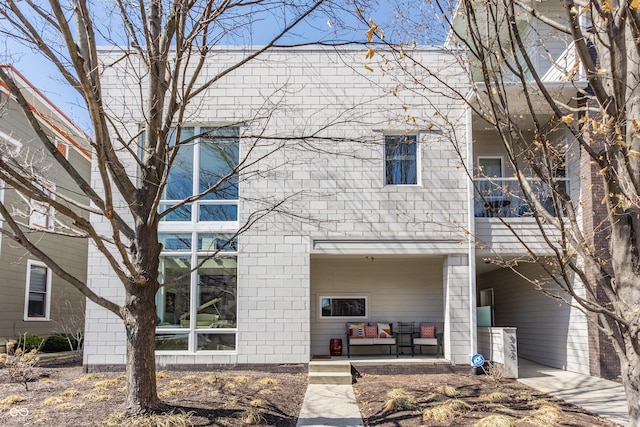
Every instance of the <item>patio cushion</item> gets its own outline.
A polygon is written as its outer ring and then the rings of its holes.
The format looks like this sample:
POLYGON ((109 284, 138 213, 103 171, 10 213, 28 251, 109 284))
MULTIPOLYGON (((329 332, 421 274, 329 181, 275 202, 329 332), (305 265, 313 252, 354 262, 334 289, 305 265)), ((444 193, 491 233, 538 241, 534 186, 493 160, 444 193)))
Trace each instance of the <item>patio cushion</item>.
POLYGON ((420 336, 422 338, 435 338, 435 326, 433 325, 421 325, 420 336))
POLYGON ((370 326, 365 326, 364 333, 365 331, 365 337, 368 338, 377 338, 378 336, 378 330, 377 326, 373 325, 373 326, 368 325, 370 326))
POLYGON ((381 338, 385 338, 392 337, 391 328, 389 324, 387 323, 379 323, 377 324, 378 332, 378 337, 381 338))
POLYGON ((360 323, 358 324, 353 324, 349 326, 349 336, 352 338, 364 338, 365 336, 365 325, 364 323, 360 323))

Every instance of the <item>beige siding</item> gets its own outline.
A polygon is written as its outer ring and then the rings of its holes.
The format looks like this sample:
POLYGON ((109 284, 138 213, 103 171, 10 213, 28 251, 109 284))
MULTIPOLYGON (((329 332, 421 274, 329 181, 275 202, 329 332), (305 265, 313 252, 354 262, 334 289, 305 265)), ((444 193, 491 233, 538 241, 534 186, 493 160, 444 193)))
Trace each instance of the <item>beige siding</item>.
MULTIPOLYGON (((320 296, 366 296, 368 300, 368 316, 366 322, 384 322, 413 321, 417 323, 427 320, 443 322, 443 284, 442 271, 443 260, 439 258, 376 258, 372 261, 366 259, 364 255, 360 257, 336 258, 312 258, 311 267, 311 355, 323 355, 329 353, 329 339, 334 338, 342 338, 346 347, 346 337, 345 330, 347 319, 320 319, 319 312, 320 296)), ((370 348, 369 352, 388 352, 388 347, 370 348)), ((357 348, 358 353, 365 353, 364 349, 357 348)))

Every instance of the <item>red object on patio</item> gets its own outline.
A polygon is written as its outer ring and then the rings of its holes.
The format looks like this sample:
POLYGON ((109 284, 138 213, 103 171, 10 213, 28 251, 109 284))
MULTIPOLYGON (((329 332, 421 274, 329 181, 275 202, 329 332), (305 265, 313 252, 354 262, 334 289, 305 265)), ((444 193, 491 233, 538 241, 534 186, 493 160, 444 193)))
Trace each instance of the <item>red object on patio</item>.
POLYGON ((337 338, 334 338, 330 339, 330 355, 333 356, 341 356, 342 354, 342 339, 337 338))

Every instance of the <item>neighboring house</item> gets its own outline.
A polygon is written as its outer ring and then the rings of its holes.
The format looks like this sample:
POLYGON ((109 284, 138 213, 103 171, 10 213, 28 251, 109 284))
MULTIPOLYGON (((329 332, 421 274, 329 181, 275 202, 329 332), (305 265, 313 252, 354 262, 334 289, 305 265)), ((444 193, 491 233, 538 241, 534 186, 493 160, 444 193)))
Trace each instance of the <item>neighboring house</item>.
MULTIPOLYGON (((23 248, 0 233, 0 339, 14 339, 20 335, 27 333, 45 336, 58 332, 76 333, 84 328, 85 297, 72 286, 52 273, 51 269, 31 255, 23 248)), ((29 225, 29 235, 47 254, 54 254, 61 266, 82 280, 86 280, 87 260, 87 239, 63 237, 53 234, 60 229, 60 220, 51 206, 25 197, 0 182, 0 199, 16 219, 29 225)), ((0 80, 0 140, 2 144, 3 156, 12 150, 12 155, 31 157, 34 169, 42 171, 37 174, 38 184, 57 194, 79 199, 72 183, 36 140, 37 136, 31 128, 23 112, 14 97, 10 96, 6 84, 0 80)), ((89 137, 81 130, 11 65, 0 64, 3 69, 15 80, 46 133, 55 140, 58 148, 88 181, 90 176, 89 137)), ((0 226, 9 228, 1 219, 0 226)))
MULTIPOLYGON (((230 171, 229 159, 238 162, 256 134, 299 137, 322 128, 323 141, 281 149, 238 177, 238 181, 216 195, 175 212, 161 223, 161 240, 165 248, 161 261, 162 288, 157 297, 157 361, 159 365, 307 363, 315 355, 327 355, 331 338, 345 338, 346 321, 429 322, 442 326, 445 360, 466 366, 477 349, 476 305, 492 305, 495 325, 517 327, 519 356, 547 365, 588 374, 590 358, 601 356, 588 346, 591 329, 583 313, 540 294, 512 271, 484 263, 487 257, 515 258, 526 254, 520 244, 474 193, 474 186, 461 162, 478 172, 477 186, 496 202, 495 206, 534 248, 551 255, 533 221, 518 199, 518 190, 493 131, 482 126, 459 98, 447 96, 447 90, 425 97, 397 73, 382 73, 384 57, 365 62, 362 49, 315 49, 272 50, 229 74, 201 95, 183 128, 183 138, 208 132, 181 159, 182 168, 170 177, 162 209, 198 191, 198 184, 230 171), (224 246, 252 213, 280 199, 288 202, 224 246), (205 261, 192 275, 184 274, 221 246, 224 250, 214 259, 205 261), (496 185, 512 187, 511 199, 497 198, 496 185), (468 235, 476 235, 481 245, 472 244, 468 235)), ((123 121, 122 134, 136 135, 142 118, 138 79, 126 79, 124 68, 137 69, 134 56, 118 62, 119 49, 101 51, 104 63, 116 64, 103 70, 103 92, 113 115, 123 121)), ((84 364, 88 370, 125 364, 125 332, 120 318, 88 302, 84 364)), ((433 47, 411 53, 439 77, 466 94, 468 79, 453 54, 433 47)), ((98 262, 89 264, 89 284, 97 293, 123 299, 122 285, 98 262)), ((573 194, 580 192, 580 156, 568 156, 570 161, 556 172, 573 194)), ((215 63, 205 64, 205 75, 243 58, 246 47, 218 50, 215 63)), ((548 81, 555 79, 550 55, 557 60, 567 54, 561 48, 545 50, 541 49, 539 66, 548 81)), ((254 160, 282 141, 266 140, 250 154, 254 160)), ((525 264, 521 272, 534 275, 543 272, 534 264, 525 264)), ((557 136, 576 152, 569 133, 558 131, 557 136)), ((427 86, 441 87, 434 76, 420 76, 427 86)), ((576 93, 562 86, 557 93, 568 98, 576 93)), ((372 349, 368 352, 383 354, 387 349, 372 349)), ((542 27, 529 33, 539 37, 542 27)))
MULTIPOLYGON (((485 197, 475 196, 473 229, 479 243, 475 252, 477 300, 479 306, 490 306, 494 325, 517 327, 518 357, 552 367, 614 379, 620 375, 619 361, 610 343, 596 325, 597 318, 592 319, 580 310, 543 294, 524 278, 543 278, 547 275, 538 263, 522 262, 513 270, 484 262, 492 258, 505 260, 526 259, 527 252, 523 248, 523 241, 544 261, 544 256, 554 256, 549 245, 540 240, 540 231, 534 222, 497 131, 474 112, 470 118, 473 147, 473 165, 476 186, 485 197), (507 225, 514 227, 516 234, 507 229, 507 225), (502 219, 496 218, 496 211, 502 219)), ((577 107, 588 84, 573 47, 572 39, 522 12, 516 22, 535 68, 553 98, 568 106, 577 107)), ((536 119, 543 123, 559 149, 564 151, 565 160, 552 173, 564 186, 580 211, 586 236, 596 248, 607 248, 606 232, 592 232, 599 221, 604 220, 602 198, 597 192, 599 178, 593 165, 581 155, 578 145, 569 131, 552 123, 554 113, 546 102, 534 95, 536 119)), ((503 66, 503 78, 506 83, 512 77, 513 85, 507 86, 510 110, 521 129, 530 129, 526 135, 532 146, 535 139, 533 121, 522 94, 522 84, 503 66)), ((544 1, 528 3, 537 13, 561 23, 567 23, 566 12, 561 2, 544 1)), ((453 27, 463 38, 466 33, 464 14, 456 13, 453 27)), ((480 94, 485 91, 479 69, 471 60, 471 70, 480 94)), ((549 191, 537 178, 531 178, 532 187, 542 195, 549 191)), ((583 298, 586 293, 577 276, 573 285, 583 298)), ((551 286, 552 293, 574 302, 571 298, 551 286)), ((476 12, 481 18, 485 10, 480 5, 476 12)), ((519 167, 529 170, 524 160, 519 167)), ((451 33, 449 42, 455 44, 455 38, 451 33)), ((549 204, 544 206, 552 213, 553 207, 549 204)), ((536 88, 528 72, 531 87, 536 88)), ((506 32, 497 37, 506 37, 506 32)))

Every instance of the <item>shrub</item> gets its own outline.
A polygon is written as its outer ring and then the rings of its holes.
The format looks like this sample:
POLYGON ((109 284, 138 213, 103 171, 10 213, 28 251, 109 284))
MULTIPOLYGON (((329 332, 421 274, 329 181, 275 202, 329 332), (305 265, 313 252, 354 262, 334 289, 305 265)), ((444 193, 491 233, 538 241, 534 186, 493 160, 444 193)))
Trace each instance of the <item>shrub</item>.
POLYGON ((44 340, 41 336, 33 334, 25 334, 18 337, 16 347, 22 349, 24 353, 28 353, 33 350, 40 350, 44 344, 44 340))
POLYGON ((68 334, 58 333, 48 337, 44 342, 43 349, 44 352, 53 352, 70 351, 77 350, 78 346, 78 341, 74 335, 68 334))

